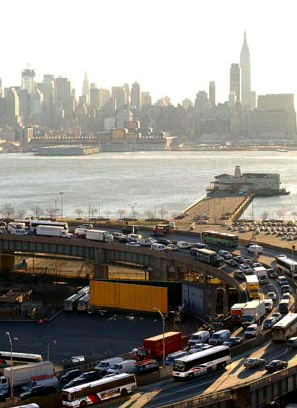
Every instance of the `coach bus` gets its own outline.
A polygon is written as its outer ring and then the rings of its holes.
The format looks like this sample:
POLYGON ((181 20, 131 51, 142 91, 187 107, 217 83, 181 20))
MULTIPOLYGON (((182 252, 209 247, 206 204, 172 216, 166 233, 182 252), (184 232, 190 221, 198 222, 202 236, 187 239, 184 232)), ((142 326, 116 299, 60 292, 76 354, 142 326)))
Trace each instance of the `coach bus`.
POLYGON ((186 379, 193 378, 196 376, 204 374, 214 370, 221 369, 225 368, 227 364, 231 364, 230 348, 227 346, 217 346, 195 353, 189 355, 175 360, 173 364, 173 379, 186 379))
POLYGON ((202 248, 203 249, 196 248, 192 248, 191 251, 191 253, 195 258, 196 259, 202 262, 204 262, 214 266, 219 267, 220 265, 220 263, 217 252, 208 249, 202 248))
POLYGON ((239 239, 237 235, 226 233, 221 233, 214 231, 203 231, 202 234, 202 241, 205 243, 214 245, 227 247, 232 248, 236 248, 239 244, 239 239))
POLYGON ((285 316, 272 327, 272 340, 275 341, 283 342, 287 341, 287 339, 293 336, 297 333, 297 313, 290 313, 285 316))
POLYGON ((37 226, 56 226, 63 227, 65 231, 67 231, 68 233, 69 227, 67 222, 57 222, 38 220, 32 220, 31 222, 30 220, 30 224, 29 228, 30 232, 36 233, 36 230, 37 226))
POLYGON ((74 407, 81 407, 81 408, 107 400, 119 396, 125 397, 126 396, 137 388, 136 380, 134 374, 122 373, 124 374, 119 374, 88 383, 83 384, 62 390, 62 402, 63 406, 74 407))
POLYGON ((42 356, 38 354, 21 353, 15 352, 4 351, 0 351, 0 365, 10 364, 12 358, 13 364, 25 364, 42 362, 43 360, 42 356))
POLYGON ((15 408, 39 408, 41 407, 37 404, 35 403, 31 403, 29 404, 22 405, 18 406, 13 407, 15 408))
POLYGON ((276 257, 276 261, 277 271, 284 273, 290 277, 296 279, 297 277, 297 262, 294 261, 287 257, 283 255, 284 256, 276 257))

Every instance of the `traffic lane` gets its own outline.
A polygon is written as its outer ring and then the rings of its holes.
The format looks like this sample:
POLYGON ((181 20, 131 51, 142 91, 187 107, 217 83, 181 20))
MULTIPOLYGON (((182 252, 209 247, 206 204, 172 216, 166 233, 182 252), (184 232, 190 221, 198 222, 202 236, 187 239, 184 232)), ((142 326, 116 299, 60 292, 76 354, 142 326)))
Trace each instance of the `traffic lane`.
POLYGON ((77 313, 67 314, 64 312, 51 322, 44 325, 39 325, 36 323, 12 322, 0 322, 0 335, 2 335, 2 349, 9 350, 9 345, 7 337, 5 334, 9 330, 12 338, 16 338, 19 340, 13 340, 13 349, 17 352, 22 352, 42 354, 45 360, 47 357, 47 349, 49 343, 50 345, 50 359, 57 367, 61 367, 64 360, 68 360, 75 355, 84 355, 95 358, 100 358, 105 355, 110 356, 122 354, 129 352, 136 347, 141 346, 144 338, 153 336, 162 333, 162 321, 158 318, 153 318, 119 315, 114 314, 107 317, 77 313), (54 340, 58 340, 56 344, 50 344, 54 340))

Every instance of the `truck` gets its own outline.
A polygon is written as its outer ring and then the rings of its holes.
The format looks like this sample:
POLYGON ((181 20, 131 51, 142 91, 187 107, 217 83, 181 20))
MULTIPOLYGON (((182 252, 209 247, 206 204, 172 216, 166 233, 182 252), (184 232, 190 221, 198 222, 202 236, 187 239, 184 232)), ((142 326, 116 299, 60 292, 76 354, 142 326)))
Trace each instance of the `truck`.
POLYGON ((120 229, 122 233, 127 235, 128 234, 133 233, 137 234, 139 231, 139 226, 135 225, 126 225, 120 229))
POLYGON ((234 324, 235 323, 241 323, 242 319, 243 312, 243 308, 245 307, 247 303, 246 302, 244 303, 238 303, 234 304, 231 308, 231 316, 234 324))
POLYGON ((112 234, 107 231, 92 229, 88 230, 86 230, 86 239, 91 240, 103 242, 111 242, 113 241, 113 237, 112 234))
POLYGON ((165 224, 160 224, 156 225, 153 229, 153 233, 163 235, 170 233, 172 233, 175 229, 175 222, 169 222, 165 224))
POLYGON ((48 236, 66 238, 70 238, 73 236, 69 232, 64 229, 64 227, 60 226, 40 225, 39 224, 36 228, 36 235, 41 236, 48 236))
POLYGON ((253 268, 254 273, 257 275, 258 279, 260 285, 269 283, 269 279, 268 277, 266 268, 262 266, 263 267, 257 267, 253 268))
POLYGON ((265 302, 264 300, 252 300, 245 305, 243 309, 242 320, 242 326, 245 328, 252 324, 254 324, 260 322, 266 313, 265 302))
POLYGON ((259 297, 259 289, 260 289, 259 285, 259 281, 257 276, 253 274, 254 275, 246 275, 246 289, 250 298, 253 299, 258 299, 259 297))
POLYGON ((224 329, 228 329, 232 328, 233 324, 233 320, 231 315, 217 315, 212 321, 212 328, 216 331, 218 331, 224 329))
POLYGON ((53 363, 48 361, 44 361, 42 362, 29 364, 10 367, 5 367, 3 370, 3 374, 0 378, 0 387, 4 389, 10 388, 11 384, 12 376, 13 378, 13 387, 22 386, 33 381, 39 383, 46 380, 50 378, 54 378, 54 370, 53 363))
MULTIPOLYGON (((163 356, 163 334, 162 334, 149 338, 143 340, 143 346, 138 348, 136 351, 136 357, 138 361, 152 359, 161 360, 163 356)), ((166 356, 174 352, 178 351, 182 349, 182 336, 181 332, 164 332, 165 354, 166 356)))
POLYGON ((80 238, 86 238, 86 234, 88 229, 84 227, 80 226, 76 228, 75 227, 74 235, 80 238))

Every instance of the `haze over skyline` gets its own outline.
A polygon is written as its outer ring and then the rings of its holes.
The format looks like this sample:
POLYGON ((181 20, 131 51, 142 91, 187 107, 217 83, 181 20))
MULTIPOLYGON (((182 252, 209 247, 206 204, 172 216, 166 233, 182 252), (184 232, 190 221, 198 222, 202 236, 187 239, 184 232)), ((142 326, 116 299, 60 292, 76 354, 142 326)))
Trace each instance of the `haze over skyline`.
POLYGON ((88 72, 89 80, 104 88, 109 88, 127 83, 139 82, 142 91, 150 91, 154 101, 167 95, 175 105, 187 97, 193 101, 197 92, 203 90, 208 91, 209 81, 216 81, 216 102, 226 102, 229 92, 229 72, 231 63, 238 63, 243 39, 243 32, 247 31, 247 40, 251 57, 251 87, 257 94, 280 93, 297 93, 297 65, 295 39, 297 35, 295 21, 295 3, 288 0, 264 2, 231 0, 227 1, 211 0, 206 3, 193 0, 178 1, 174 0, 153 1, 111 0, 107 3, 90 0, 73 3, 43 0, 42 4, 36 0, 28 0, 24 3, 18 0, 2 3, 2 19, 0 28, 2 55, 0 74, 5 87, 20 85, 21 72, 30 62, 30 67, 36 70, 37 81, 41 81, 44 74, 62 75, 70 79, 78 97, 81 93, 84 71, 88 72))

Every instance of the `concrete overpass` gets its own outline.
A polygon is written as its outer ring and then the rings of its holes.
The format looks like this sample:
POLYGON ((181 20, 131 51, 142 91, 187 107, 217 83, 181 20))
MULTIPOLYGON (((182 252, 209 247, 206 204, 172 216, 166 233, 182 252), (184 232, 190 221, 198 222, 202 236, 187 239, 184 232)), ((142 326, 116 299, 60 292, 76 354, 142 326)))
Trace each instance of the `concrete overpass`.
MULTIPOLYGON (((221 280, 224 291, 224 304, 226 309, 228 305, 229 287, 235 288, 240 295, 242 289, 234 279, 223 271, 207 264, 197 261, 188 255, 178 253, 153 251, 146 247, 135 247, 129 246, 115 242, 111 243, 106 243, 80 239, 76 238, 72 239, 68 239, 51 237, 44 237, 32 235, 24 236, 17 236, 9 234, 2 234, 0 237, 0 248, 1 270, 12 271, 14 268, 14 255, 16 252, 21 253, 39 253, 53 255, 61 255, 84 259, 94 263, 94 275, 95 279, 108 279, 108 263, 112 262, 115 263, 123 262, 132 264, 141 265, 149 271, 149 281, 183 281, 189 283, 189 274, 194 275, 194 282, 203 286, 210 292, 215 289, 206 284, 210 275, 221 280)), ((214 293, 209 293, 205 296, 214 301, 215 298, 214 293)))

